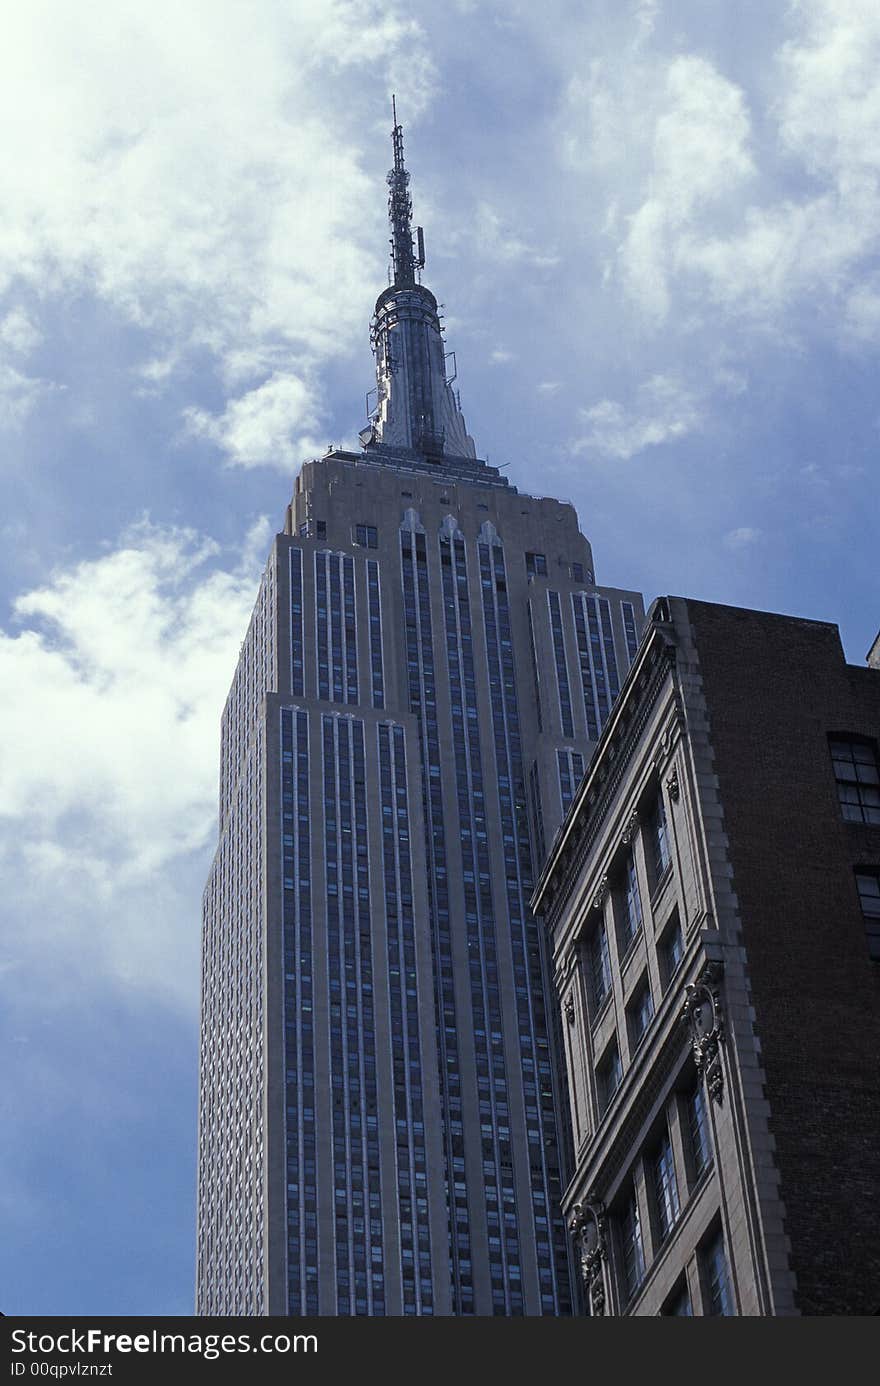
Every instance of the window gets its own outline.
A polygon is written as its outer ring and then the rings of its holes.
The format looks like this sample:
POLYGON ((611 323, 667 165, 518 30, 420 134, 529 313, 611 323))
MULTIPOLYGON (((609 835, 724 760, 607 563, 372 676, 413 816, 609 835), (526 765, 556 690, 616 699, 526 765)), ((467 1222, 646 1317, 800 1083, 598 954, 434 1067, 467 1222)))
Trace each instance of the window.
POLYGON ((683 1277, 661 1311, 662 1316, 692 1316, 693 1312, 687 1282, 683 1277))
POLYGON ((637 989, 635 994, 627 1009, 628 1026, 630 1038, 631 1049, 635 1049, 641 1041, 653 1017, 653 1007, 652 996, 646 976, 637 989))
POLYGON ((593 1013, 597 1014, 611 988, 611 972, 606 924, 603 918, 595 928, 590 938, 587 953, 588 975, 593 1013))
POLYGON ((687 1130, 694 1184, 698 1181, 711 1162, 711 1153, 705 1095, 699 1076, 694 1079, 694 1085, 686 1095, 685 1102, 687 1114, 687 1130))
POLYGON ((870 742, 856 739, 830 738, 830 749, 843 817, 849 821, 880 824, 880 774, 875 748, 870 742))
POLYGON ((319 519, 316 523, 316 536, 318 539, 322 539, 326 538, 326 522, 319 519))
POLYGON ((525 556, 526 569, 528 576, 547 576, 547 563, 546 556, 541 553, 537 553, 527 552, 525 556))
POLYGON ((618 1046, 615 1038, 610 1045, 596 1071, 597 1091, 600 1113, 604 1113, 614 1096, 620 1084, 622 1076, 622 1066, 618 1046))
POLYGON ((709 1315, 718 1316, 735 1316, 722 1234, 719 1227, 711 1240, 705 1244, 701 1256, 702 1268, 705 1280, 706 1306, 709 1315))
POLYGON ((856 881, 866 928, 869 957, 875 961, 880 961, 880 871, 858 868, 856 872, 856 881))
POLYGON ((680 963, 683 955, 683 941, 678 911, 675 910, 659 941, 658 952, 664 986, 668 986, 680 963))
POLYGON ((658 791, 657 797, 651 809, 648 819, 648 834, 650 846, 650 858, 653 868, 654 884, 655 888, 664 878, 671 863, 667 820, 662 793, 658 791))
POLYGON ((369 548, 378 548, 378 534, 377 527, 365 524, 356 524, 353 530, 353 541, 357 546, 369 548))
POLYGON ((638 1205, 634 1186, 620 1220, 620 1235, 625 1293, 627 1300, 633 1296, 644 1278, 645 1264, 638 1205))
POLYGON ((626 601, 621 601, 621 608, 628 658, 631 667, 638 650, 638 639, 635 616, 635 610, 633 604, 626 601))
POLYGON ((678 1217, 680 1208, 678 1191, 672 1149, 668 1131, 664 1131, 660 1141, 653 1154, 650 1165, 653 1182, 658 1235, 661 1242, 667 1237, 678 1217))
POLYGON ((578 583, 582 583, 585 581, 584 572, 584 566, 582 563, 574 562, 571 565, 571 571, 572 579, 578 583))
POLYGON ((625 952, 641 927, 642 923, 642 909, 634 857, 631 850, 628 855, 625 868, 621 903, 622 909, 620 947, 621 955, 625 952))

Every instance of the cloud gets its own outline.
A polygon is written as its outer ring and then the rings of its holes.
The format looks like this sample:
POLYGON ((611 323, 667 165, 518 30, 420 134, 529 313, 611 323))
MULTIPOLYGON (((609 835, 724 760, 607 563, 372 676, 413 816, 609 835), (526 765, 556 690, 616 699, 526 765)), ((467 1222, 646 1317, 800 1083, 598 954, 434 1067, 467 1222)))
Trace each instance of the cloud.
POLYGON ((507 364, 516 359, 516 353, 504 348, 496 348, 489 354, 488 363, 493 366, 507 364))
POLYGON ((0 359, 0 430, 11 431, 19 429, 33 409, 41 395, 56 388, 50 382, 37 378, 28 376, 0 359))
POLYGON ((779 104, 779 133, 786 148, 814 172, 827 175, 839 183, 861 171, 875 173, 880 165, 880 92, 876 79, 878 53, 880 49, 880 12, 870 0, 808 0, 795 8, 804 21, 801 33, 784 44, 779 53, 781 92, 779 104))
POLYGON ((525 264, 538 269, 550 269, 558 264, 560 257, 555 251, 539 248, 524 239, 509 227, 504 217, 486 201, 478 202, 475 212, 475 227, 464 232, 453 232, 448 238, 450 244, 460 244, 464 241, 476 246, 483 255, 507 264, 525 264))
POLYGON ((313 390, 298 376, 276 374, 255 389, 232 401, 220 416, 213 416, 201 409, 191 408, 185 414, 187 428, 195 436, 209 440, 222 450, 231 464, 247 467, 271 465, 287 470, 301 462, 306 455, 323 452, 312 436, 319 423, 313 390))
MULTIPOLYGON (((606 243, 602 258, 605 283, 622 289, 643 331, 716 329, 718 309, 739 325, 786 336, 795 328, 815 331, 822 319, 851 345, 875 340, 874 299, 859 290, 866 267, 880 244, 880 88, 875 80, 880 57, 880 11, 867 0, 803 0, 789 7, 776 41, 754 67, 748 88, 724 71, 724 58, 696 52, 665 52, 648 10, 640 15, 627 41, 627 62, 615 61, 600 43, 587 70, 567 82, 561 115, 564 156, 596 208, 595 229, 606 243)), ((763 25, 751 40, 765 45, 774 26, 763 25)))
POLYGON ((680 268, 688 268, 691 227, 719 202, 730 198, 755 171, 749 148, 750 122, 743 92, 704 58, 686 54, 673 60, 668 67, 653 130, 652 164, 647 197, 630 219, 628 231, 619 250, 622 275, 628 291, 648 315, 660 323, 668 314, 670 301, 669 278, 680 268))
POLYGON ((42 338, 42 334, 25 310, 18 305, 7 313, 0 322, 0 343, 17 354, 26 356, 38 345, 42 338))
MULTIPOLYGON (((0 294, 38 289, 41 304, 33 330, 72 294, 97 298, 119 321, 147 333, 146 387, 157 387, 162 375, 150 377, 150 363, 191 352, 214 362, 235 401, 244 356, 255 366, 244 394, 280 367, 299 375, 333 357, 365 332, 365 286, 381 281, 382 198, 361 165, 361 147, 375 154, 376 84, 361 82, 363 70, 378 62, 412 120, 425 105, 435 78, 420 28, 391 0, 299 0, 295 6, 257 0, 247 5, 199 0, 182 7, 169 1, 103 0, 84 8, 66 0, 35 0, 9 17, 0 54, 0 120, 7 135, 0 156, 0 294), (333 103, 320 99, 330 82, 345 84, 346 101, 333 103)), ((145 388, 132 372, 132 391, 145 388)))
POLYGON ((7 432, 19 430, 41 396, 54 388, 50 382, 26 374, 8 358, 13 358, 20 364, 22 359, 27 358, 40 343, 42 334, 28 313, 19 305, 10 309, 0 320, 0 429, 7 432))
POLYGON ((875 343, 880 340, 880 277, 875 276, 872 280, 854 287, 848 295, 845 308, 845 329, 849 339, 857 345, 875 343))
POLYGON ((628 410, 616 400, 605 399, 580 412, 587 431, 572 444, 572 451, 607 459, 625 461, 649 447, 681 439, 699 427, 702 421, 702 412, 693 394, 675 377, 656 375, 640 387, 634 407, 628 410))
POLYGON ((730 531, 724 535, 723 542, 726 547, 733 551, 740 551, 751 547, 760 541, 764 533, 758 528, 743 526, 730 531))
POLYGON ((880 244, 880 102, 876 76, 880 55, 880 11, 861 0, 810 0, 792 11, 801 21, 800 32, 782 45, 775 58, 779 93, 772 114, 776 120, 778 155, 800 174, 800 194, 749 206, 738 230, 725 236, 705 235, 692 245, 692 266, 704 275, 712 295, 729 309, 765 316, 780 312, 810 298, 811 315, 829 308, 860 335, 872 336, 870 304, 860 291, 861 264, 880 244))
POLYGON ((14 603, 15 628, 0 633, 0 716, 16 735, 5 738, 0 768, 0 848, 14 924, 5 928, 7 962, 28 954, 48 936, 66 960, 79 950, 134 985, 159 985, 173 992, 182 980, 171 976, 175 952, 192 960, 197 928, 198 884, 187 904, 192 918, 186 946, 178 935, 188 872, 202 873, 215 828, 219 717, 257 589, 258 562, 268 546, 268 526, 261 521, 231 562, 213 542, 191 530, 156 527, 145 521, 130 530, 117 549, 59 572, 14 603), (52 904, 62 889, 64 909, 52 904))

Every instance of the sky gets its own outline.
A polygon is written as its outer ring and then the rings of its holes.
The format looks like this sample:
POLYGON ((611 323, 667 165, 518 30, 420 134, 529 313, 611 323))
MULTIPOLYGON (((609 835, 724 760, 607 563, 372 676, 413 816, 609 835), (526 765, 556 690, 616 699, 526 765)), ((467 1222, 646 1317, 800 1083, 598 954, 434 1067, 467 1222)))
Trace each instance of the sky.
POLYGON ((878 627, 880 257, 880 9, 874 0, 542 0, 424 0, 149 0, 33 0, 6 13, 0 63, 0 1013, 0 1310, 9 1314, 180 1314, 192 1313, 200 898, 215 842, 219 719, 266 556, 302 460, 356 441, 374 374, 367 325, 387 276, 386 172, 390 162, 390 93, 397 92, 417 221, 426 228, 426 282, 442 302, 465 415, 479 452, 523 491, 571 499, 594 549, 598 581, 655 595, 669 592, 838 622, 848 660, 861 664, 878 627))

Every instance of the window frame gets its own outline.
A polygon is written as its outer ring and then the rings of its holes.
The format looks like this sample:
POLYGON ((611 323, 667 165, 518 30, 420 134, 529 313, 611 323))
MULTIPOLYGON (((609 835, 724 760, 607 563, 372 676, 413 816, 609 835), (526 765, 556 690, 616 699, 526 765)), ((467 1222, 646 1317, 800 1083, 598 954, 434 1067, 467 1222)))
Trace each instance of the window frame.
POLYGON ((687 1275, 683 1273, 666 1299, 660 1311, 661 1316, 686 1317, 694 1317, 693 1307, 687 1275), (681 1308, 685 1304, 687 1309, 681 1308))
POLYGON ((622 1306, 626 1306, 635 1298, 644 1283, 648 1268, 638 1195, 635 1179, 630 1177, 626 1199, 621 1202, 616 1220, 618 1246, 620 1257, 620 1271, 619 1282, 622 1306))
POLYGON ((681 1092, 680 1118, 688 1184, 688 1194, 691 1195, 707 1176, 714 1163, 714 1152, 709 1114, 704 1083, 700 1075, 694 1072, 691 1084, 681 1092), (698 1164, 695 1135, 698 1128, 703 1138, 699 1147, 703 1154, 702 1162, 698 1164), (701 1119, 696 1120, 698 1107, 702 1114, 701 1119))
POLYGON ((525 564, 527 576, 531 578, 539 576, 544 577, 548 577, 548 567, 546 554, 533 551, 525 551, 525 564))
POLYGON ((833 732, 828 734, 828 747, 837 793, 838 806, 844 821, 875 826, 880 825, 880 762, 876 740, 856 733, 833 732), (835 754, 835 748, 845 748, 846 754, 835 754), (842 768, 851 768, 852 774, 841 774, 842 768), (860 774, 859 767, 871 771, 868 775, 860 774), (862 758, 857 753, 860 749, 866 753, 862 758), (845 797, 846 790, 854 797, 845 797))
POLYGON ((636 985, 633 989, 626 1007, 627 1030, 631 1055, 635 1052, 645 1039, 655 1015, 655 1010, 649 975, 647 968, 640 976, 636 985), (647 999, 647 1009, 643 1004, 647 999))
POLYGON ((642 902, 634 844, 630 843, 619 872, 617 889, 615 893, 617 900, 616 910, 619 960, 623 963, 644 926, 644 906, 642 902))
POLYGON ((880 866, 856 865, 854 871, 856 888, 865 929, 868 957, 872 962, 880 964, 880 866), (877 886, 877 894, 863 892, 861 885, 862 880, 874 882, 877 886), (877 908, 870 911, 866 908, 866 901, 871 901, 877 898, 877 908))
POLYGON ((670 839, 670 824, 661 787, 658 785, 654 796, 649 805, 646 817, 647 838, 650 850, 646 852, 646 859, 649 863, 651 874, 651 895, 655 897, 668 878, 672 869, 672 855, 670 839))
POLYGON ((595 1063, 594 1074, 598 1115, 600 1120, 604 1119, 622 1085, 623 1079, 623 1063, 616 1031, 595 1063), (609 1090, 609 1077, 612 1070, 615 1074, 614 1086, 609 1090))
POLYGON ((352 542, 353 546, 366 549, 378 549, 378 527, 365 522, 356 522, 352 527, 352 542))
POLYGON ((664 995, 669 988, 680 968, 684 957, 685 945, 679 910, 677 905, 672 910, 657 939, 657 954, 664 995), (678 957, 673 961, 670 955, 672 942, 677 937, 679 945, 678 957))
POLYGON ((727 1244, 720 1221, 716 1221, 701 1242, 698 1251, 698 1263, 702 1285, 704 1314, 708 1317, 737 1317, 727 1244), (716 1280, 720 1293, 715 1295, 715 1270, 718 1264, 716 1253, 719 1257, 723 1274, 716 1280), (716 1303, 721 1307, 714 1307, 716 1303))
POLYGON ((603 912, 585 940, 584 950, 585 960, 585 969, 590 1016, 593 1022, 603 1012, 613 991, 613 974, 611 962, 607 923, 603 912), (604 987, 600 997, 596 990, 597 960, 593 952, 598 948, 598 964, 601 968, 604 987))
POLYGON ((657 1250, 668 1241, 681 1217, 682 1207, 673 1144, 668 1126, 664 1126, 648 1155, 646 1166, 649 1173, 657 1238, 657 1250))

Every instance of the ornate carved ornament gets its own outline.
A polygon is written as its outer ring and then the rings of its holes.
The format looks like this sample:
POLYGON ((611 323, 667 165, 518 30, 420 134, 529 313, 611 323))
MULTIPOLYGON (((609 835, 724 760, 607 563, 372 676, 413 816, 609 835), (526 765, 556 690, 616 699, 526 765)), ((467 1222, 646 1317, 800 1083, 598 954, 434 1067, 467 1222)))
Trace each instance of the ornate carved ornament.
POLYGON ((662 734, 661 741, 662 759, 668 759, 679 734, 679 730, 682 717, 680 701, 677 694, 674 694, 668 722, 662 734))
POLYGON ((564 1014, 569 1024, 573 1025, 575 1021, 575 1008, 573 996, 569 993, 566 997, 564 1004, 564 1014))
POLYGON ((604 1203, 600 1199, 592 1197, 574 1206, 569 1223, 569 1230, 574 1239, 579 1254, 583 1283, 593 1316, 604 1316, 606 1301, 602 1264, 607 1258, 607 1221, 604 1203))
POLYGON ((686 998, 681 1015, 682 1020, 688 1027, 698 1074, 704 1078, 710 1095, 714 1101, 721 1103, 723 1096, 723 1070, 721 1062, 720 1045, 724 1035, 723 1015, 720 994, 720 984, 723 973, 723 964, 714 960, 706 964, 695 982, 686 986, 686 998))
POLYGON ((666 781, 666 787, 672 801, 678 803, 680 796, 680 785, 676 766, 675 766, 666 781))
POLYGON ((594 894, 591 907, 595 910, 601 910, 608 895, 609 889, 609 880, 607 875, 603 875, 594 894))
POLYGON ((634 809, 624 829, 621 840, 624 846, 628 846, 631 842, 635 834, 638 824, 639 818, 638 811, 634 809))

